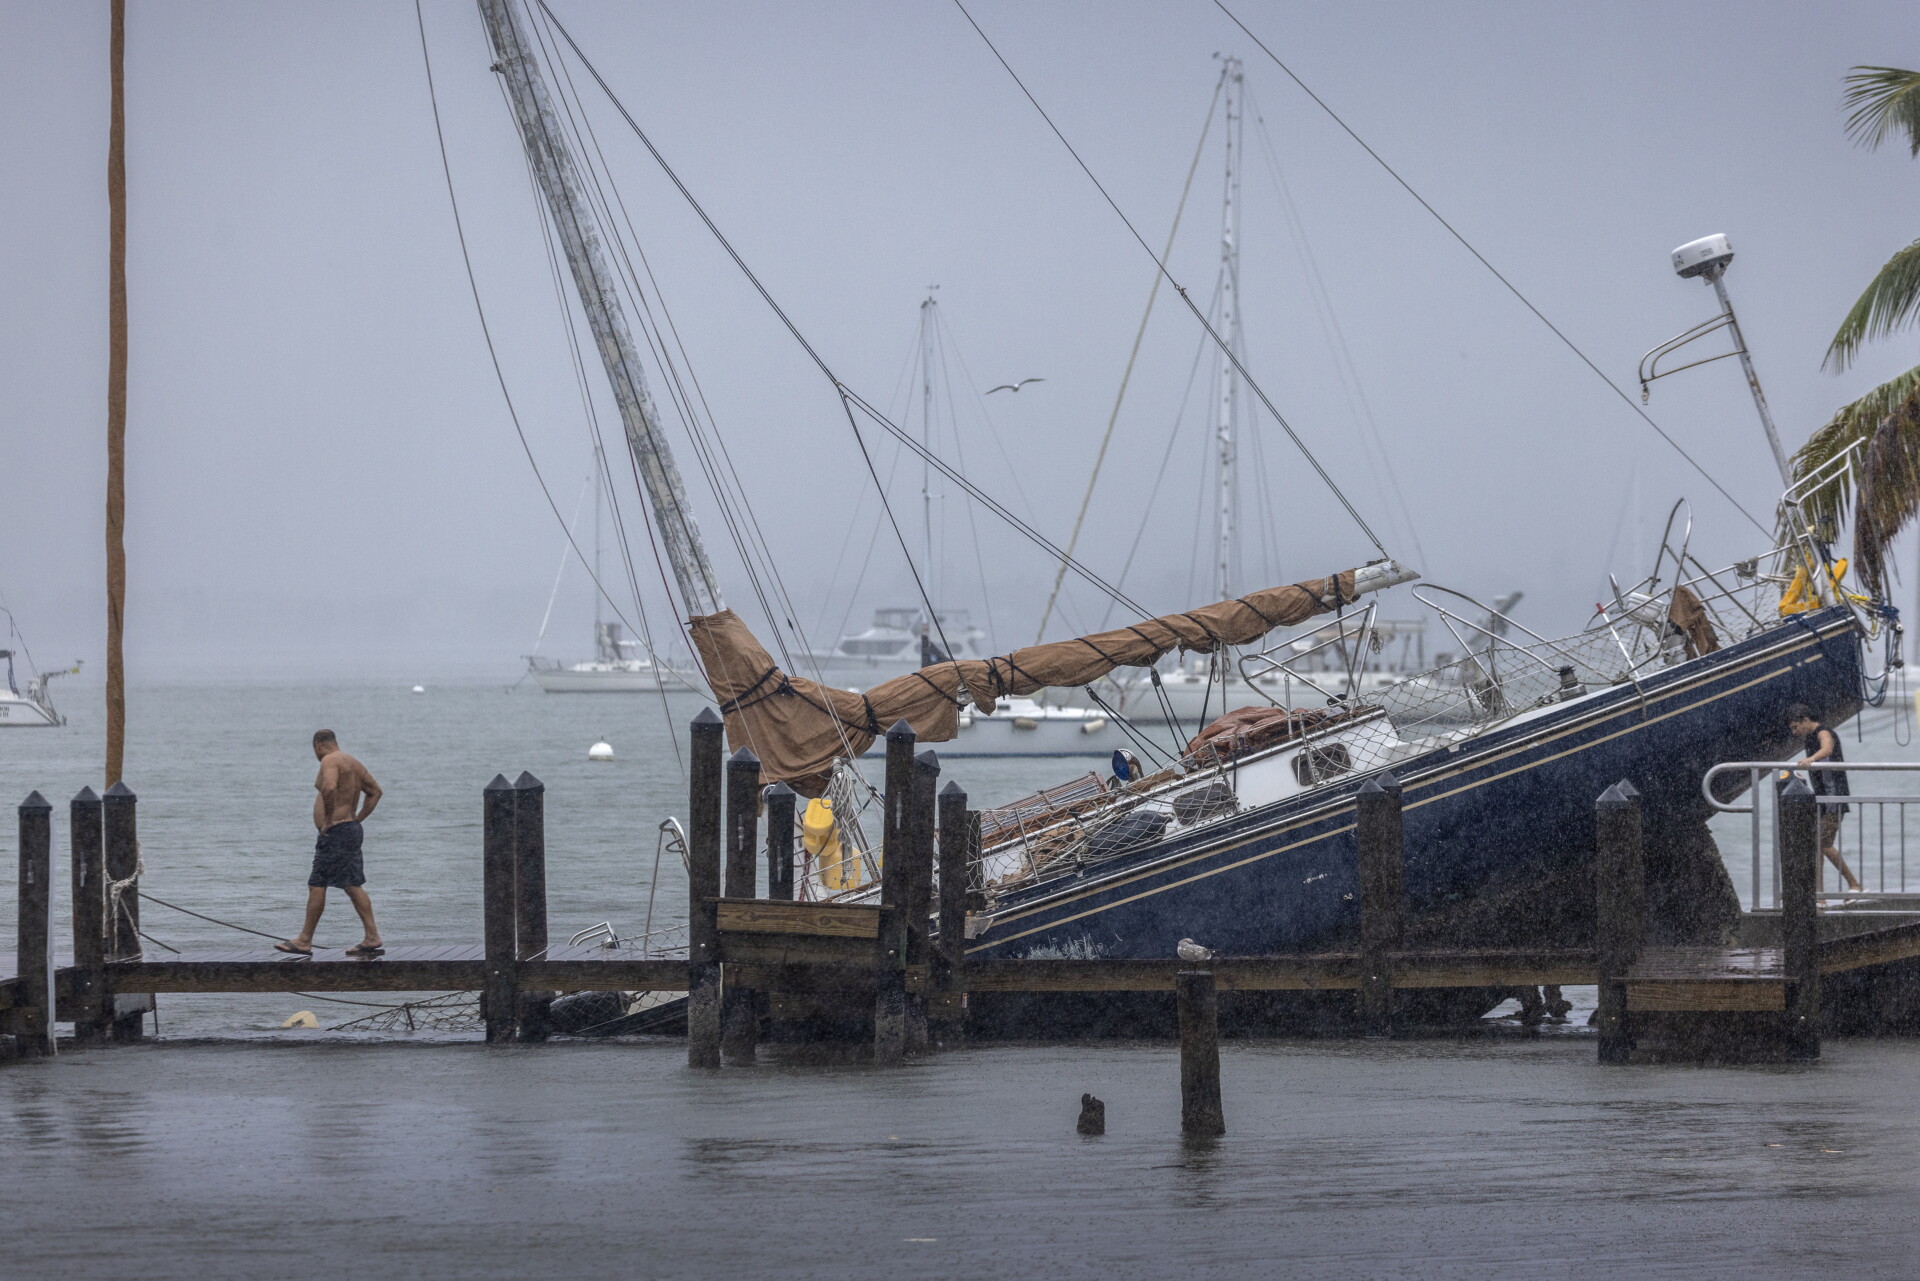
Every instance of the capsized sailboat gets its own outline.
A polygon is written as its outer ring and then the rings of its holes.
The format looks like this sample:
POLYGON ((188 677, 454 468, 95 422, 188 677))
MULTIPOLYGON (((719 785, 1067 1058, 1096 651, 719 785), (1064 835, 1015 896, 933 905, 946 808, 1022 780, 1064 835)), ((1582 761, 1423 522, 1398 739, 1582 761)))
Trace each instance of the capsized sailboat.
MULTIPOLYGON (((1324 694, 1318 705, 1235 712, 1189 742, 1177 760, 1071 780, 985 814, 975 872, 985 904, 967 923, 970 955, 1169 957, 1184 936, 1231 955, 1337 947, 1358 930, 1354 794, 1367 779, 1389 780, 1404 793, 1412 945, 1568 945, 1592 933, 1593 798, 1624 777, 1644 794, 1652 935, 1659 941, 1721 943, 1740 909, 1706 828, 1699 778, 1717 761, 1773 758, 1788 745, 1783 706, 1802 701, 1835 725, 1884 692, 1866 672, 1862 640, 1888 633, 1886 610, 1844 589, 1822 533, 1801 517, 1803 493, 1788 490, 1772 546, 1753 559, 1713 570, 1699 562, 1686 535, 1665 540, 1652 575, 1615 595, 1583 632, 1557 639, 1482 625, 1484 606, 1459 614, 1436 596, 1423 602, 1475 642, 1447 666, 1390 684, 1332 683, 1291 659, 1289 636, 1261 652, 1278 672, 1324 694)), ((800 882, 812 897, 873 893, 870 881, 845 876, 847 859, 875 853, 860 835, 852 761, 899 718, 929 743, 952 741, 965 708, 986 713, 1006 698, 1086 685, 1123 667, 1146 669, 1173 652, 1218 653, 1331 613, 1360 620, 1355 637, 1370 637, 1372 593, 1414 577, 1391 560, 997 658, 948 658, 855 694, 785 671, 723 600, 650 397, 585 194, 512 0, 480 0, 513 110, 615 392, 638 473, 732 746, 757 753, 764 778, 832 799, 840 855, 831 884, 810 864, 800 882)), ((1024 999, 978 996, 971 1015, 983 1030, 1115 1030, 1128 1002, 1055 1000, 1037 1017, 1024 999)), ((1241 1013, 1271 1021, 1347 1008, 1350 994, 1265 994, 1241 1013)), ((1501 1000, 1504 991, 1464 989, 1432 998, 1433 1013, 1473 1016, 1501 1000)))

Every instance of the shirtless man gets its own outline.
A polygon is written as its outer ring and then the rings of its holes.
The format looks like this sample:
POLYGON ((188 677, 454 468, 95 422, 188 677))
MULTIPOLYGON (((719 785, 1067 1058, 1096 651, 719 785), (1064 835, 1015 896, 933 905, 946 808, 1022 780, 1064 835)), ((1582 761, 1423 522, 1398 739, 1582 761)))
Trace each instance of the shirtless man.
POLYGON ((296 955, 312 955, 312 938, 324 910, 329 886, 343 889, 364 926, 364 938, 359 944, 346 950, 349 956, 376 957, 385 951, 365 889, 362 862, 363 821, 372 814, 384 793, 361 762, 342 751, 332 730, 322 729, 313 735, 313 752, 320 762, 313 815, 318 834, 303 929, 295 938, 274 944, 276 950, 296 955))

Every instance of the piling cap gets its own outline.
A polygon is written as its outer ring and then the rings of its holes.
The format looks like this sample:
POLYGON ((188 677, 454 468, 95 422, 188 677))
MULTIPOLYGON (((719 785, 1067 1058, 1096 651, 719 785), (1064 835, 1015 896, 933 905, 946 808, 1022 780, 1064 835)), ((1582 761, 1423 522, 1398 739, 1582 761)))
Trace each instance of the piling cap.
POLYGON ((503 792, 512 790, 512 784, 505 778, 504 774, 497 773, 483 790, 487 792, 503 792))
POLYGON ((967 798, 967 791, 955 780, 949 780, 941 790, 939 794, 942 798, 956 798, 963 801, 967 798))
POLYGON ((102 800, 113 802, 130 802, 137 799, 135 793, 122 781, 116 781, 107 790, 102 800))
POLYGON ((1358 795, 1366 797, 1382 795, 1401 796, 1402 786, 1396 777, 1389 772, 1365 779, 1358 790, 1358 795))
POLYGON ((914 738, 915 734, 909 722, 903 717, 897 720, 888 730, 886 736, 889 741, 914 738))
POLYGON ((1598 808, 1617 808, 1629 806, 1631 803, 1616 783, 1608 787, 1598 798, 1596 804, 1598 808))
POLYGON ((756 754, 752 752, 750 748, 742 747, 729 758, 729 768, 738 769, 744 769, 750 767, 757 770, 760 762, 756 754))
POLYGON ((769 801, 780 800, 795 797, 796 793, 784 782, 777 781, 763 790, 763 797, 769 801))
POLYGON ((100 799, 90 786, 84 786, 72 799, 72 803, 80 805, 96 805, 100 799))
POLYGON ((1615 785, 1622 796, 1629 801, 1637 801, 1641 799, 1642 795, 1629 780, 1623 778, 1615 785))
POLYGON ((22 812, 51 811, 51 805, 36 789, 28 795, 18 808, 22 812))
POLYGON ((915 766, 924 772, 938 773, 940 769, 940 763, 936 752, 930 748, 917 754, 915 758, 915 766))
POLYGON ((1798 799, 1802 797, 1810 797, 1814 794, 1807 780, 1796 774, 1781 791, 1782 798, 1798 799))
POLYGON ((719 715, 710 707, 704 707, 693 719, 692 724, 694 728, 699 729, 719 728, 723 723, 719 715))
POLYGON ((528 771, 522 771, 513 784, 513 788, 518 791, 544 791, 544 783, 528 771))

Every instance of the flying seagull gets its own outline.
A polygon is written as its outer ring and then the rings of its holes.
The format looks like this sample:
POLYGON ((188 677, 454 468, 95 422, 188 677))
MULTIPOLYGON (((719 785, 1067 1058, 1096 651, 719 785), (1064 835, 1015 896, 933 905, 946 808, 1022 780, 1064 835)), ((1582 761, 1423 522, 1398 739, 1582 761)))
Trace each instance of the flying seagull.
POLYGON ((1183 938, 1176 944, 1176 953, 1179 959, 1190 962, 1200 962, 1215 959, 1215 952, 1194 942, 1191 938, 1183 938))
POLYGON ((1011 391, 1016 393, 1027 384, 1046 380, 1043 378, 1036 377, 1021 380, 1014 384, 1004 384, 990 389, 986 394, 991 394, 1004 390, 1011 391))

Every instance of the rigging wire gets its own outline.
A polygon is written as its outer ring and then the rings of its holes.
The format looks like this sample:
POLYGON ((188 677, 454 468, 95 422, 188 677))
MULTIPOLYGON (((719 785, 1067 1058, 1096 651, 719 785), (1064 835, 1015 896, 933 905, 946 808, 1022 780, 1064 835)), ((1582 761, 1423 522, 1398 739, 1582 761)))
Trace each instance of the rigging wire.
POLYGON ((1157 256, 1100 180, 966 8, 962 0, 952 1, 1089 180, 1144 252, 1153 257, 1157 267, 1238 374, 1280 426, 1366 538, 1383 556, 1387 555, 1384 545, 1237 355, 1157 256))
MULTIPOLYGON (((536 639, 533 652, 538 652, 548 626, 567 563, 572 557, 571 547, 564 549, 536 639)), ((583 485, 573 517, 568 526, 569 535, 578 522, 585 499, 596 483, 597 478, 591 478, 583 485)))
POLYGON ((458 242, 478 321, 505 407, 544 499, 565 532, 569 544, 587 567, 586 571, 612 610, 629 628, 633 627, 585 557, 561 513, 534 455, 510 391, 486 315, 472 262, 451 174, 420 0, 413 0, 438 149, 458 242))
POLYGON ((1356 366, 1318 262, 1307 237, 1305 227, 1279 159, 1253 85, 1244 86, 1269 174, 1286 216, 1288 227, 1316 311, 1321 315, 1344 393, 1360 428, 1361 443, 1377 485, 1382 471, 1403 525, 1419 561, 1417 567, 1425 571, 1427 560, 1415 523, 1356 366))
POLYGON ((1212 2, 1237 27, 1399 185, 1596 376, 1750 522, 1765 535, 1770 532, 1682 446, 1531 301, 1417 191, 1337 113, 1231 11, 1222 0, 1212 2))
MULTIPOLYGON (((1066 545, 1069 556, 1076 547, 1129 386, 1163 279, 1163 273, 1157 269, 1153 274, 1148 300, 1137 328, 1087 485, 1066 545)), ((1212 124, 1215 110, 1227 81, 1228 70, 1224 67, 1216 83, 1163 250, 1156 262, 1163 262, 1170 256, 1212 124)), ((1064 561, 1057 573, 1036 632, 1035 645, 1042 642, 1064 580, 1065 566, 1064 561)))
MULTIPOLYGON (((878 484, 877 472, 867 443, 857 424, 855 409, 919 455, 951 481, 1052 556, 1061 556, 1060 549, 933 453, 925 448, 842 381, 777 301, 689 189, 544 0, 530 0, 537 5, 622 118, 742 274, 812 362, 829 381, 837 393, 870 477, 878 484)), ((933 611, 919 569, 912 559, 889 502, 882 503, 930 615, 933 611)), ((1116 589, 1076 559, 1067 558, 1072 569, 1093 586, 1111 595, 1116 589)), ((1122 597, 1122 604, 1144 613, 1138 604, 1122 597)))

